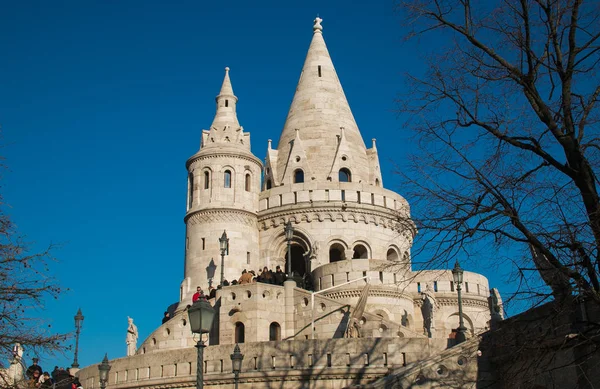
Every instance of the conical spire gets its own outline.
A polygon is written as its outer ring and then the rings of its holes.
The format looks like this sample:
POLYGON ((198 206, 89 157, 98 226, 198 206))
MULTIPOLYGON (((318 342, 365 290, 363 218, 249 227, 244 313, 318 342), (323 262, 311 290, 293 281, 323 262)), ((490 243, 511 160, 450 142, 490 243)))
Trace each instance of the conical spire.
POLYGON ((217 98, 217 99, 222 96, 226 96, 235 98, 237 101, 237 99, 234 94, 229 75, 229 72, 230 68, 226 66, 225 71, 225 75, 223 83, 219 94, 217 98))
POLYGON ((283 183, 292 182, 286 177, 293 169, 285 168, 286 161, 295 160, 295 156, 287 155, 294 152, 289 143, 295 139, 298 128, 313 176, 306 180, 337 181, 337 175, 331 177, 331 168, 334 163, 333 158, 343 158, 340 166, 350 169, 356 181, 368 182, 369 172, 365 145, 357 126, 323 38, 321 20, 318 16, 313 24, 313 36, 291 106, 278 145, 278 171, 281 176, 277 177, 277 181, 283 183), (336 156, 341 127, 343 127, 351 155, 336 156))
POLYGON ((201 148, 216 146, 220 147, 225 146, 231 146, 240 147, 250 150, 249 134, 243 132, 243 128, 240 125, 237 117, 236 108, 238 99, 234 94, 229 74, 229 67, 226 67, 224 79, 220 91, 216 98, 216 112, 211 126, 209 130, 203 130, 201 148))
POLYGON ((233 127, 236 131, 239 127, 239 123, 237 117, 236 110, 237 98, 234 94, 229 74, 229 67, 225 67, 225 75, 219 95, 216 97, 217 109, 213 123, 211 127, 213 127, 219 130, 223 130, 226 126, 233 127))

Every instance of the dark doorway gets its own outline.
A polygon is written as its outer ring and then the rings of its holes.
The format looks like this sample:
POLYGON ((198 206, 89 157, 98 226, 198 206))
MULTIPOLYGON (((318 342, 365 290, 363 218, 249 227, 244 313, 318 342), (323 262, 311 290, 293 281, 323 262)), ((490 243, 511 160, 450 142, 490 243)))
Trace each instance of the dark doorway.
MULTIPOLYGON (((292 273, 296 275, 303 276, 306 272, 306 265, 304 257, 304 252, 305 252, 304 248, 298 245, 292 244, 291 249, 292 260, 291 263, 292 273)), ((286 266, 285 270, 287 273, 288 260, 288 256, 287 251, 285 256, 286 262, 286 266)))

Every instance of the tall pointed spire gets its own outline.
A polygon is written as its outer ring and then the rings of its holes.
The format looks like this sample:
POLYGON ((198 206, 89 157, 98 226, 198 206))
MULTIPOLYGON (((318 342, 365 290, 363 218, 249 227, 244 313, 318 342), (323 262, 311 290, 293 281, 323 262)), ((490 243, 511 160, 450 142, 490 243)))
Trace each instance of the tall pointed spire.
POLYGON ((343 158, 339 166, 350 169, 356 181, 368 182, 369 172, 366 148, 344 93, 323 37, 322 18, 316 17, 313 26, 313 36, 291 106, 282 132, 278 144, 279 157, 277 163, 279 176, 276 181, 284 184, 292 181, 287 177, 292 170, 284 168, 286 161, 295 159, 295 155, 289 158, 289 152, 294 153, 290 144, 296 136, 296 128, 302 140, 312 172, 313 177, 307 177, 307 180, 330 181, 337 181, 337 171, 332 178, 331 168, 334 163, 333 158, 343 158), (344 135, 347 140, 350 155, 336 156, 340 126, 344 128, 344 135))
POLYGON ((238 99, 234 94, 229 74, 230 68, 226 67, 223 82, 219 93, 216 98, 216 112, 211 126, 209 130, 204 130, 202 136, 201 148, 216 146, 231 146, 242 147, 249 150, 250 146, 249 134, 243 132, 243 128, 240 125, 237 117, 236 108, 238 99))
POLYGON ((225 74, 221 89, 219 94, 216 98, 217 110, 212 125, 212 127, 222 130, 227 126, 233 127, 237 130, 239 124, 236 112, 237 98, 234 94, 229 74, 229 67, 225 67, 225 74))

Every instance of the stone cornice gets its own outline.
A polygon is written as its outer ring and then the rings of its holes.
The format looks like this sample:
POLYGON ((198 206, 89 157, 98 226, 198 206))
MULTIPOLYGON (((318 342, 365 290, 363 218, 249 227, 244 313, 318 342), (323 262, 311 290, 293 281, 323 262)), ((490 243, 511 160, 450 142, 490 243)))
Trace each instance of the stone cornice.
POLYGON ((255 163, 262 169, 262 163, 260 159, 251 154, 245 154, 233 151, 216 150, 212 153, 206 152, 206 154, 202 154, 202 151, 189 158, 186 162, 186 169, 189 170, 190 166, 194 164, 199 161, 207 159, 221 158, 225 157, 228 158, 232 157, 244 160, 255 163))
MULTIPOLYGON (((390 228, 399 232, 407 231, 408 227, 405 223, 398 221, 398 212, 386 208, 374 209, 358 207, 354 203, 351 209, 345 208, 343 206, 336 207, 328 203, 328 206, 324 207, 316 205, 310 205, 296 204, 263 210, 258 213, 258 218, 259 224, 264 231, 270 228, 276 228, 284 224, 284 220, 293 219, 296 223, 329 220, 333 221, 338 220, 345 222, 351 221, 358 223, 381 225, 385 228, 390 228)), ((409 238, 412 242, 412 231, 409 238)))

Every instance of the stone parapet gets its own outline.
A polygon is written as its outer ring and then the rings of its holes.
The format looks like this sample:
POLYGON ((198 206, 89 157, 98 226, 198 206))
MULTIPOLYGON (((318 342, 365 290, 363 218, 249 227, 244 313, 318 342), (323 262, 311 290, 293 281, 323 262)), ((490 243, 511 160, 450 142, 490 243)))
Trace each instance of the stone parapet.
MULTIPOLYGON (((276 382, 278 388, 298 388, 302 381, 311 381, 320 383, 310 387, 338 389, 355 383, 368 383, 384 376, 389 371, 426 358, 444 349, 446 345, 444 341, 421 338, 412 339, 400 338, 365 338, 361 339, 330 339, 239 344, 244 357, 239 388, 244 389, 269 386, 276 382)), ((108 389, 143 388, 184 388, 195 387, 197 348, 187 347, 176 350, 168 350, 150 354, 142 354, 110 361, 111 367, 108 383, 108 389)), ((230 355, 233 351, 233 345, 207 346, 204 351, 204 378, 206 387, 224 388, 233 383, 230 355)), ((91 365, 79 371, 80 381, 86 389, 99 389, 98 365, 91 365)))

